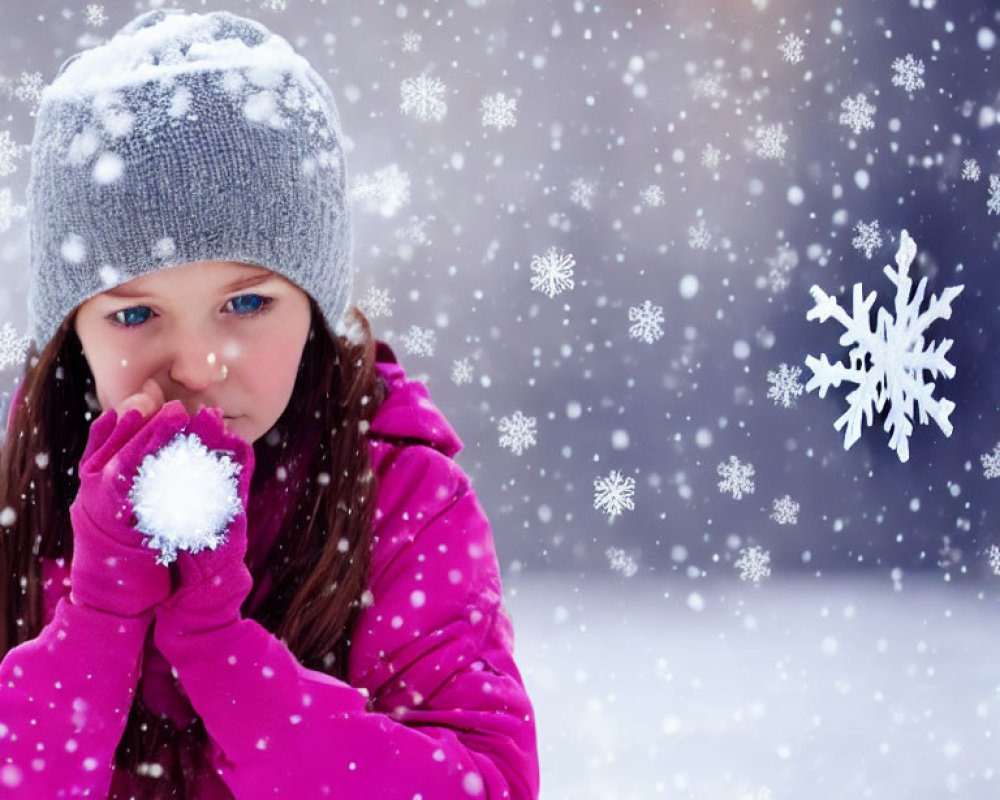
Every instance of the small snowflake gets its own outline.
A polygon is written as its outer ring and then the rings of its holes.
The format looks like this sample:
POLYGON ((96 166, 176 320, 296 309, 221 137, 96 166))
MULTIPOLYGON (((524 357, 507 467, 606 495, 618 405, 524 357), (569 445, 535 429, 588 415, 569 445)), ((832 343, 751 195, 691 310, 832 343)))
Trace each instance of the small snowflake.
POLYGON ((423 73, 418 76, 404 79, 400 85, 401 98, 400 111, 405 114, 411 115, 422 121, 432 120, 439 121, 443 120, 447 112, 447 105, 444 98, 447 90, 441 79, 423 73))
POLYGON ((915 58, 910 53, 903 58, 896 58, 892 63, 893 74, 892 84, 902 88, 906 91, 911 93, 917 90, 924 88, 925 84, 923 77, 925 69, 923 61, 915 58))
POLYGON ((15 220, 25 218, 27 211, 25 206, 14 203, 11 190, 7 188, 0 188, 0 234, 8 231, 15 220))
POLYGON ((367 318, 392 317, 392 304, 396 301, 391 297, 388 289, 381 289, 374 287, 370 287, 363 298, 356 303, 367 318))
POLYGON ((790 275, 791 271, 797 267, 799 259, 797 251, 784 244, 778 248, 773 256, 766 259, 769 268, 767 280, 772 293, 778 293, 787 289, 791 282, 790 275))
POLYGON ((842 112, 839 118, 840 124, 850 127, 855 134, 860 134, 862 130, 873 129, 874 125, 873 117, 878 107, 868 102, 866 93, 858 93, 854 98, 847 97, 842 100, 841 105, 842 112))
POLYGON ((1000 546, 995 544, 990 546, 988 553, 988 562, 994 574, 1000 576, 1000 546))
POLYGON ((457 385, 461 385, 471 383, 473 379, 473 369, 468 358, 453 361, 451 373, 451 380, 457 385))
POLYGON ((755 131, 756 149, 756 154, 759 158, 781 160, 785 155, 785 145, 789 138, 783 131, 782 122, 777 124, 759 126, 755 131))
POLYGON ((723 98, 727 95, 722 86, 722 76, 716 73, 706 73, 692 81, 692 92, 695 99, 702 97, 712 99, 718 99, 723 98))
POLYGON ((595 495, 594 500, 594 509, 603 510, 612 520, 617 516, 622 514, 624 510, 634 510, 634 503, 633 498, 635 483, 633 478, 622 475, 620 471, 612 470, 608 475, 594 480, 595 495))
POLYGON ((836 431, 846 426, 844 449, 848 449, 861 435, 862 421, 871 426, 874 415, 889 406, 883 429, 891 432, 889 447, 896 450, 901 462, 909 458, 908 442, 916 409, 921 423, 927 424, 932 417, 947 437, 953 432, 949 417, 955 406, 950 400, 933 398, 935 382, 925 382, 925 372, 932 380, 940 374, 948 378, 954 377, 955 368, 945 357, 953 342, 945 338, 938 346, 926 339, 926 329, 937 319, 951 318, 951 303, 965 286, 946 287, 940 298, 932 294, 927 311, 920 312, 928 278, 922 277, 911 300, 913 281, 907 273, 916 254, 916 245, 904 229, 896 257, 897 271, 887 265, 882 271, 896 287, 895 318, 884 307, 878 310, 875 325, 872 329, 871 309, 876 299, 874 290, 864 299, 861 282, 854 284, 852 316, 816 284, 809 290, 816 304, 806 315, 808 320, 818 319, 822 323, 832 316, 846 328, 839 340, 842 345, 853 345, 846 365, 838 361, 831 364, 824 353, 819 360, 807 355, 806 364, 814 373, 806 388, 806 393, 818 388, 821 399, 831 386, 838 387, 844 380, 858 386, 846 396, 850 407, 834 424, 836 431))
POLYGON ((0 371, 8 366, 22 364, 30 343, 30 336, 18 336, 17 331, 11 323, 6 322, 0 330, 0 371))
POLYGON ((857 234, 852 241, 852 246, 856 249, 864 252, 865 257, 869 260, 872 258, 873 252, 883 244, 879 229, 879 221, 876 219, 870 223, 858 222, 855 228, 857 234))
POLYGON ((1000 443, 998 443, 991 453, 987 453, 980 456, 985 479, 1000 478, 1000 443))
POLYGON ((14 173, 17 168, 17 161, 28 147, 17 144, 14 142, 9 131, 5 130, 0 130, 0 177, 5 177, 14 173))
POLYGON ((710 143, 705 145, 701 153, 700 160, 701 165, 709 169, 714 170, 718 168, 722 154, 720 149, 716 148, 710 143))
POLYGON ((499 446, 510 449, 516 455, 520 456, 524 450, 536 444, 536 417, 527 417, 519 410, 512 415, 501 418, 498 428, 500 433, 499 446))
POLYGON ((412 325, 401 338, 406 352, 410 354, 421 356, 433 356, 436 342, 436 336, 434 330, 430 328, 422 328, 416 325, 412 325))
POLYGON ((570 185, 570 202, 589 210, 596 192, 596 183, 580 178, 576 178, 570 185))
POLYGON ((45 86, 44 80, 40 72, 30 73, 22 72, 20 76, 19 81, 14 91, 14 96, 19 100, 27 103, 36 104, 40 99, 45 86))
POLYGON ((629 321, 633 323, 629 328, 629 333, 632 338, 642 340, 650 344, 662 337, 664 333, 662 326, 664 319, 663 306, 653 305, 650 300, 646 300, 641 306, 630 307, 628 314, 629 321))
POLYGON ((689 246, 693 249, 708 249, 711 243, 712 237, 707 227, 706 220, 702 218, 698 220, 697 226, 689 226, 688 231, 688 240, 689 246))
POLYGON ((267 10, 274 12, 282 12, 287 10, 288 0, 261 0, 260 5, 260 9, 267 10))
POLYGON ((402 170, 394 163, 371 174, 361 174, 353 180, 349 195, 352 201, 362 203, 364 210, 370 213, 377 213, 386 218, 394 216, 400 208, 410 201, 410 179, 407 173, 402 170))
POLYGON ((793 33, 788 33, 778 47, 784 61, 789 63, 796 64, 804 60, 804 49, 805 41, 793 33))
POLYGON ((416 53, 420 51, 422 40, 422 35, 412 30, 405 31, 401 38, 401 43, 402 51, 406 53, 416 53))
POLYGON ((491 127, 497 130, 502 130, 516 125, 517 98, 507 98, 503 91, 482 98, 480 109, 481 115, 481 124, 485 127, 491 127))
POLYGON ((976 159, 967 159, 963 161, 962 180, 977 182, 981 176, 981 169, 976 159))
POLYGON ((987 208, 988 214, 993 214, 1000 215, 1000 175, 992 173, 989 177, 989 196, 987 202, 987 208))
POLYGON ((797 524, 800 504, 787 495, 773 500, 773 509, 770 517, 779 524, 797 524))
POLYGON ((571 254, 561 253, 554 247, 550 247, 543 255, 533 255, 530 268, 534 274, 531 279, 531 289, 545 293, 550 298, 567 289, 572 289, 574 285, 573 272, 575 261, 571 254))
POLYGON ((786 408, 795 407, 796 398, 802 395, 804 387, 798 380, 802 369, 798 367, 790 367, 785 363, 781 363, 777 372, 767 371, 767 380, 771 385, 767 393, 767 397, 775 402, 775 406, 779 404, 786 408))
POLYGON ((752 494, 755 490, 755 485, 753 479, 755 472, 753 465, 749 463, 744 465, 739 461, 735 455, 730 455, 728 463, 724 462, 717 465, 717 473, 724 478, 718 484, 719 492, 730 492, 735 500, 740 500, 744 494, 752 494))
POLYGON ((741 549, 739 558, 735 561, 734 566, 740 570, 740 580, 752 580, 756 584, 762 579, 767 577, 772 573, 769 566, 770 558, 770 553, 756 546, 741 549))
POLYGON ((627 577, 632 577, 637 572, 638 567, 634 559, 628 556, 625 551, 619 548, 612 547, 608 547, 605 554, 608 559, 611 569, 621 573, 627 577))
POLYGON ((427 220, 415 216, 411 216, 407 224, 396 229, 394 235, 397 240, 404 243, 412 245, 422 245, 430 243, 426 231, 427 220))
POLYGON ((643 203, 649 207, 660 207, 666 203, 664 190, 658 185, 652 184, 641 191, 640 196, 643 203))
POLYGON ((96 4, 88 4, 84 11, 86 23, 95 28, 100 28, 107 22, 108 18, 105 14, 103 6, 96 4))

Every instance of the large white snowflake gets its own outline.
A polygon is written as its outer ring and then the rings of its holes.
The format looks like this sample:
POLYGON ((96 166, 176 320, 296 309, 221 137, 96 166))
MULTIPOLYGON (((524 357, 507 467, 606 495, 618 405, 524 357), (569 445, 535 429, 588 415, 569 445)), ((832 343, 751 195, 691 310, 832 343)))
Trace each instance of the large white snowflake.
POLYGON ((874 251, 883 244, 879 229, 879 221, 876 219, 869 223, 859 221, 855 227, 856 235, 852 241, 852 246, 859 251, 863 251, 866 259, 871 259, 874 251))
POLYGON ((801 367, 791 367, 786 363, 781 363, 777 372, 768 370, 766 378, 770 386, 766 396, 787 409, 795 406, 796 400, 802 393, 804 386, 797 380, 801 374, 801 367))
POLYGON ((981 176, 981 168, 977 160, 974 158, 972 159, 965 159, 963 162, 962 179, 975 182, 979 180, 981 176))
POLYGON ((536 425, 537 421, 535 417, 527 417, 519 410, 512 415, 501 418, 498 428, 500 433, 499 442, 500 446, 510 449, 516 455, 521 455, 526 448, 536 445, 536 425))
POLYGON ((404 79, 400 85, 401 98, 400 111, 423 121, 432 120, 439 121, 443 119, 447 112, 447 105, 445 100, 446 88, 441 80, 422 72, 419 76, 404 79))
POLYGON ((416 325, 411 325, 405 334, 401 337, 404 348, 407 353, 420 356, 433 356, 436 344, 436 335, 434 330, 430 328, 422 328, 416 325))
POLYGON ((480 109, 481 115, 481 122, 484 127, 491 127, 497 130, 502 130, 516 125, 517 99, 512 97, 508 98, 502 91, 482 98, 480 109))
POLYGON ((793 33, 788 33, 778 47, 784 61, 794 64, 799 63, 804 59, 804 49, 805 41, 793 33))
POLYGON ((924 88, 925 84, 923 77, 925 69, 923 61, 919 59, 915 59, 912 54, 908 54, 903 58, 896 58, 892 63, 893 74, 892 84, 902 88, 906 91, 911 93, 917 90, 924 88))
POLYGON ((988 214, 1000 215, 1000 175, 992 173, 989 177, 989 196, 987 202, 987 208, 988 214))
POLYGON ((575 263, 574 257, 570 254, 560 252, 554 247, 550 247, 543 255, 533 255, 529 269, 534 273, 531 279, 531 289, 544 293, 551 298, 567 289, 572 289, 574 285, 573 270, 575 263))
POLYGON ((818 319, 822 323, 832 316, 846 328, 839 341, 843 345, 855 345, 848 354, 848 363, 829 363, 825 353, 818 359, 808 355, 805 362, 814 374, 806 386, 807 393, 818 387, 821 398, 831 386, 837 387, 844 380, 858 385, 847 395, 848 409, 834 424, 836 430, 846 427, 844 449, 848 449, 861 435, 863 419, 870 427, 874 414, 889 406, 883 429, 891 432, 889 447, 896 450, 901 462, 909 458, 908 441, 913 429, 914 408, 919 412, 919 421, 925 425, 931 417, 948 437, 953 429, 948 418, 955 405, 950 400, 933 398, 935 384, 923 381, 925 370, 935 377, 940 373, 949 379, 955 375, 955 367, 944 358, 953 341, 945 338, 936 348, 925 349, 925 331, 934 320, 951 318, 951 301, 963 291, 964 285, 947 287, 940 298, 932 294, 927 310, 920 313, 928 278, 922 277, 911 300, 912 279, 907 274, 916 253, 916 244, 904 229, 895 259, 897 270, 888 265, 882 270, 896 287, 895 318, 883 306, 878 309, 875 329, 871 327, 870 312, 877 296, 874 291, 863 299, 861 282, 854 284, 852 317, 816 284, 810 290, 816 304, 806 315, 808 320, 818 319))
POLYGON ((741 549, 739 558, 734 562, 734 566, 740 570, 740 580, 750 580, 756 584, 770 575, 771 571, 769 566, 770 558, 770 553, 757 546, 741 549))
POLYGON ((800 504, 792 499, 787 493, 784 497, 773 499, 771 518, 779 524, 797 524, 800 504))
POLYGON ((980 456, 985 479, 1000 478, 1000 443, 998 443, 991 453, 987 453, 980 456))
POLYGON ((391 296, 388 289, 381 289, 374 287, 369 287, 365 295, 359 300, 357 304, 359 308, 368 318, 387 317, 392 317, 392 306, 395 301, 391 296))
POLYGON ((625 510, 634 510, 634 503, 633 498, 635 483, 633 478, 622 475, 620 471, 612 470, 608 475, 594 480, 595 495, 594 500, 594 509, 602 510, 612 519, 621 514, 625 510))
POLYGON ((850 127, 857 136, 862 130, 875 128, 873 117, 877 109, 875 105, 868 102, 866 94, 859 93, 854 97, 847 97, 842 100, 841 105, 842 112, 839 118, 840 124, 850 127))
POLYGON ((719 491, 731 493, 734 499, 740 500, 744 494, 752 494, 755 490, 755 484, 753 480, 756 471, 751 463, 742 464, 735 455, 731 455, 728 462, 720 463, 717 467, 717 473, 724 479, 718 483, 719 491))
POLYGON ((629 321, 633 323, 629 328, 629 333, 632 338, 640 339, 650 344, 662 337, 664 333, 662 326, 664 321, 663 306, 653 305, 650 300, 646 300, 641 306, 630 307, 628 314, 629 321))
POLYGON ((759 126, 755 131, 756 155, 761 158, 781 160, 785 155, 785 147, 788 137, 783 131, 783 126, 780 122, 775 124, 759 126))

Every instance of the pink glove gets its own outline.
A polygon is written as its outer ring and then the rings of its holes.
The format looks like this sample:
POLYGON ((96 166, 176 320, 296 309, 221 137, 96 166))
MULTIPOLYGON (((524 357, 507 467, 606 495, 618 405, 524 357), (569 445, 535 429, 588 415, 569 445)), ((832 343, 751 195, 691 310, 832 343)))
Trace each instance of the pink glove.
POLYGON ((135 617, 146 613, 170 595, 171 581, 168 567, 156 563, 156 552, 144 546, 144 536, 133 527, 136 521, 128 496, 133 480, 144 457, 156 452, 181 431, 190 418, 179 400, 164 405, 146 421, 138 409, 129 409, 119 420, 115 409, 106 410, 90 427, 88 442, 79 465, 80 489, 70 509, 74 540, 70 575, 71 591, 70 600, 75 604, 126 617, 135 617))
POLYGON ((218 628, 241 619, 240 609, 253 585, 252 577, 245 563, 248 544, 246 510, 255 460, 253 447, 240 437, 225 431, 221 409, 207 407, 200 410, 187 427, 185 432, 197 434, 207 449, 232 453, 232 459, 241 465, 237 492, 244 510, 230 522, 225 542, 214 550, 204 549, 194 554, 184 550, 177 552, 177 565, 180 581, 174 592, 157 610, 158 630, 166 623, 171 629, 192 633, 218 628))

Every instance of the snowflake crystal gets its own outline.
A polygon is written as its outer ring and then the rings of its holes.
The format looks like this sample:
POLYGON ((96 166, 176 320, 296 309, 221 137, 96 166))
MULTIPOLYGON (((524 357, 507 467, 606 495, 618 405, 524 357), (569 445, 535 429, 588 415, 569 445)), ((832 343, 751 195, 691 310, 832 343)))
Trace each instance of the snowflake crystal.
POLYGON ((803 392, 804 386, 797 380, 801 374, 801 367, 790 367, 785 363, 781 363, 777 372, 767 371, 767 381, 771 385, 767 393, 768 399, 772 399, 776 405, 780 404, 785 408, 795 407, 796 400, 803 392))
POLYGON ((911 301, 912 280, 907 273, 916 253, 916 244, 904 229, 896 257, 897 271, 888 265, 882 270, 896 287, 895 318, 883 307, 878 308, 876 328, 871 330, 870 312, 876 298, 874 290, 863 299, 861 282, 854 284, 852 317, 816 284, 809 290, 816 304, 807 314, 807 320, 817 319, 822 323, 832 316, 845 327, 839 341, 843 345, 856 345, 849 351, 847 365, 840 362, 829 363, 825 353, 818 359, 807 355, 806 364, 814 373, 805 392, 818 388, 822 398, 831 386, 837 387, 844 380, 858 385, 847 397, 849 408, 834 424, 836 430, 846 427, 844 449, 848 449, 861 435, 863 418, 870 427, 874 412, 882 412, 888 401, 889 407, 883 429, 891 432, 889 447, 896 450, 901 462, 909 458, 908 440, 913 428, 914 406, 919 412, 919 421, 924 424, 932 417, 946 436, 951 436, 952 426, 948 418, 955 404, 946 399, 937 400, 932 395, 936 384, 924 382, 923 373, 928 370, 934 378, 939 372, 949 379, 955 375, 955 367, 944 358, 953 341, 945 338, 937 348, 925 349, 924 333, 933 320, 951 318, 951 302, 964 289, 963 285, 945 288, 941 298, 932 295, 927 310, 919 314, 928 278, 922 278, 911 301))
POLYGON ((710 99, 720 99, 725 97, 726 93, 722 85, 722 76, 717 73, 706 73, 692 81, 691 85, 693 97, 696 99, 702 97, 710 99))
POLYGON ((516 98, 507 98, 503 91, 482 98, 480 109, 481 115, 481 124, 485 127, 491 127, 497 130, 502 130, 506 128, 515 126, 517 121, 516 117, 517 103, 516 98))
POLYGON ((658 185, 652 184, 641 191, 640 196, 644 204, 649 207, 659 207, 664 205, 666 201, 664 190, 658 185))
POLYGON ((441 80, 422 72, 419 76, 404 79, 400 85, 401 98, 400 111, 405 114, 411 115, 422 121, 432 120, 441 121, 447 113, 447 105, 444 99, 446 88, 441 80))
POLYGON ((785 147, 788 137, 783 131, 783 126, 780 122, 775 124, 760 126, 755 130, 756 154, 759 158, 781 160, 785 155, 785 147))
POLYGON ((711 243, 712 237, 707 227, 706 220, 703 218, 698 220, 697 226, 689 226, 688 231, 688 240, 689 246, 693 249, 708 249, 711 243))
POLYGON ((590 209, 596 192, 597 183, 581 178, 576 178, 570 185, 570 198, 571 202, 586 209, 590 209))
POLYGON ((923 77, 925 69, 924 62, 914 58, 910 53, 903 58, 896 58, 892 63, 893 74, 892 84, 902 88, 906 91, 911 93, 917 90, 924 88, 925 84, 923 77))
POLYGON ((985 479, 1000 478, 1000 443, 998 443, 991 453, 987 453, 980 456, 985 479))
POLYGON ((769 269, 767 279, 772 293, 778 293, 787 289, 790 284, 790 272, 797 267, 799 259, 797 251, 785 245, 778 248, 773 256, 766 258, 769 269))
POLYGON ((873 117, 878 107, 868 102, 866 94, 860 93, 853 98, 849 97, 844 98, 841 103, 842 112, 839 118, 839 123, 850 127, 855 134, 860 134, 862 130, 873 129, 874 125, 873 117))
POLYGON ((961 176, 963 180, 976 182, 981 178, 981 169, 976 159, 972 159, 967 159, 963 161, 963 168, 961 176))
POLYGON ((418 356, 433 356, 436 342, 436 335, 433 329, 429 328, 422 328, 416 325, 412 325, 401 338, 406 352, 418 356))
POLYGON ((772 574, 769 566, 770 558, 770 553, 757 546, 741 549, 739 558, 734 562, 734 566, 740 570, 740 580, 750 580, 756 583, 772 574))
POLYGON ((9 230, 14 221, 25 217, 27 212, 26 206, 19 205, 14 203, 11 190, 7 188, 0 188, 0 234, 9 230))
POLYGON ((11 323, 5 322, 0 330, 0 371, 11 365, 18 365, 24 362, 27 349, 30 343, 30 335, 18 336, 17 331, 11 323))
POLYGON ((607 476, 595 479, 594 484, 595 493, 594 504, 594 509, 604 511, 612 520, 617 516, 622 514, 624 510, 634 510, 634 504, 633 499, 635 484, 634 478, 622 476, 620 471, 612 470, 607 476))
POLYGON ((988 553, 988 562, 994 574, 1000 576, 1000 546, 994 544, 990 546, 988 553))
POLYGON ((363 298, 359 300, 357 305, 367 318, 392 317, 392 305, 395 301, 390 295, 388 289, 379 289, 375 287, 370 287, 363 298))
POLYGON ((422 35, 412 30, 405 31, 401 38, 401 47, 403 52, 408 53, 415 53, 419 52, 422 40, 422 35))
POLYGON ((20 76, 18 84, 14 91, 14 96, 20 101, 33 104, 37 104, 45 87, 45 82, 40 72, 30 73, 22 72, 20 76))
POLYGON ((733 498, 738 500, 742 498, 744 494, 752 494, 755 490, 754 478, 755 470, 752 464, 742 464, 735 455, 730 455, 728 463, 724 462, 717 465, 717 473, 724 478, 718 484, 719 491, 732 493, 733 498))
POLYGON ((788 33, 777 49, 782 53, 783 61, 794 64, 799 63, 804 60, 804 49, 805 41, 793 33, 788 33))
POLYGON ((797 524, 800 504, 787 495, 773 500, 773 508, 770 517, 779 524, 797 524))
POLYGON ((536 445, 536 417, 527 417, 519 410, 512 415, 501 418, 498 428, 500 433, 499 446, 510 449, 516 455, 520 456, 526 448, 536 445))
POLYGON ((402 206, 410 201, 410 179, 407 173, 394 163, 371 174, 360 174, 352 183, 349 194, 351 201, 363 202, 363 209, 370 213, 377 213, 386 218, 394 216, 402 206))
POLYGON ((855 228, 857 234, 852 241, 852 246, 859 251, 863 251, 866 259, 871 260, 874 250, 882 246, 883 242, 879 230, 879 221, 876 219, 870 223, 858 222, 855 228))
POLYGON ((95 28, 100 28, 107 22, 108 18, 105 13, 103 6, 98 4, 88 4, 84 11, 86 23, 95 28))
POLYGON ((1000 175, 994 174, 989 175, 989 196, 987 202, 987 208, 988 214, 1000 215, 1000 175))
POLYGON ((716 148, 710 143, 705 146, 701 153, 700 160, 701 165, 709 169, 717 169, 719 165, 722 153, 720 149, 716 148))
POLYGON ((634 559, 628 556, 625 551, 619 548, 612 547, 608 547, 605 554, 608 559, 611 569, 621 573, 627 577, 631 577, 637 572, 638 567, 634 559))
POLYGON ((652 305, 651 300, 646 300, 643 305, 630 307, 628 314, 629 321, 635 323, 629 327, 629 333, 632 338, 640 339, 650 344, 663 336, 664 332, 662 328, 664 318, 662 306, 652 305))
POLYGON ((530 268, 534 274, 531 279, 531 289, 542 292, 551 298, 567 289, 572 289, 574 285, 573 272, 575 261, 572 255, 559 252, 555 247, 550 247, 543 255, 533 255, 530 268))
POLYGON ((451 380, 457 385, 461 385, 471 383, 473 379, 473 369, 468 358, 453 361, 451 373, 451 380))
POLYGON ((19 145, 14 142, 9 131, 4 130, 0 130, 0 177, 5 177, 14 173, 17 169, 17 160, 21 155, 23 151, 27 149, 25 145, 19 145))

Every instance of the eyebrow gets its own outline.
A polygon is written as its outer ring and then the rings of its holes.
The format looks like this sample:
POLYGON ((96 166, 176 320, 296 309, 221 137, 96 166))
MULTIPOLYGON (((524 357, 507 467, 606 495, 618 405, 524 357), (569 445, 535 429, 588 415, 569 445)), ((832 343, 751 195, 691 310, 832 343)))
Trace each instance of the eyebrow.
MULTIPOLYGON (((242 278, 235 281, 223 288, 224 293, 260 284, 274 277, 274 272, 269 272, 246 278, 242 278)), ((115 297, 122 298, 135 298, 150 297, 155 295, 150 293, 136 292, 120 288, 114 288, 105 292, 104 294, 115 297)))

